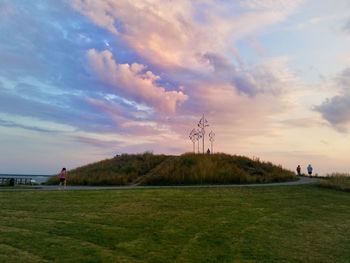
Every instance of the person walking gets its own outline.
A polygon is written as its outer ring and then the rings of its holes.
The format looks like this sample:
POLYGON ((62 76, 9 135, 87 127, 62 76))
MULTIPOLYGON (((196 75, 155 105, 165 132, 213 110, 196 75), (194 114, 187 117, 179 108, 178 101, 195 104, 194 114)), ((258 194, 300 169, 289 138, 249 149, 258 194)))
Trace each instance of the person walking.
POLYGON ((67 173, 66 168, 62 168, 62 169, 59 175, 59 190, 60 190, 62 185, 63 185, 65 190, 66 186, 66 181, 67 173))
POLYGON ((308 174, 310 176, 311 176, 313 171, 313 168, 310 163, 307 168, 308 174))
POLYGON ((299 164, 296 169, 298 177, 299 176, 301 176, 301 168, 299 164))

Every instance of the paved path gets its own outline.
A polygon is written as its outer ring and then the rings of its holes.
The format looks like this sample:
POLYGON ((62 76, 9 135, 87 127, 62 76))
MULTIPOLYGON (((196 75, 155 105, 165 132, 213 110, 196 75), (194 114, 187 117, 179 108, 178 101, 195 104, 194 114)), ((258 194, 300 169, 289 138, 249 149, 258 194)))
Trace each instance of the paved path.
MULTIPOLYGON (((119 190, 142 189, 177 188, 226 188, 247 187, 251 187, 284 186, 299 185, 312 184, 317 183, 319 179, 318 178, 300 177, 299 181, 285 182, 277 183, 255 184, 243 184, 209 185, 196 185, 174 186, 115 186, 68 186, 64 189, 62 188, 61 190, 119 190)), ((0 191, 24 191, 35 190, 54 191, 58 191, 59 189, 57 185, 56 186, 41 185, 39 186, 25 186, 18 188, 17 187, 13 188, 5 187, 7 188, 0 187, 0 191)))

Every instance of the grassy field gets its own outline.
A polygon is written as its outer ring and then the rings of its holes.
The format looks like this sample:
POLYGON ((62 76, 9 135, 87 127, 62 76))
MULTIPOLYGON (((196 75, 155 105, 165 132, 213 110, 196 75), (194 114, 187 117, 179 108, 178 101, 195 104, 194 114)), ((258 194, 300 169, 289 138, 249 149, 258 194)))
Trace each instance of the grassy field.
POLYGON ((44 262, 48 261, 71 262, 202 262, 350 262, 350 193, 312 186, 276 186, 274 187, 252 188, 155 189, 88 191, 34 191, 0 192, 0 262, 44 262))

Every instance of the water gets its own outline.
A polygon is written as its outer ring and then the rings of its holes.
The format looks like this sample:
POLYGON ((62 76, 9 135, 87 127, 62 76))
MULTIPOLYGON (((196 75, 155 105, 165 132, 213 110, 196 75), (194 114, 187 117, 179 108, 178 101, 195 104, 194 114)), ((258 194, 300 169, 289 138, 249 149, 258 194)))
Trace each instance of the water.
POLYGON ((32 178, 36 183, 40 184, 45 182, 53 175, 30 175, 8 174, 0 174, 0 179, 1 177, 18 178, 32 178))

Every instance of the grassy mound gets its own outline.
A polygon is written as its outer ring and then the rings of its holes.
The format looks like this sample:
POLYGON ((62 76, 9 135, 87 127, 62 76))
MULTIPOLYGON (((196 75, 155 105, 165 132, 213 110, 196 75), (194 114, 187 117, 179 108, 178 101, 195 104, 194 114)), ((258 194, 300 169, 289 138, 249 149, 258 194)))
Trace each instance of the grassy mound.
MULTIPOLYGON (((253 160, 242 156, 234 156, 226 154, 213 154, 209 155, 187 154, 179 156, 153 155, 152 153, 130 155, 126 154, 81 167, 70 171, 68 177, 68 184, 73 185, 127 185, 131 184, 144 185, 178 185, 201 184, 228 184, 259 183, 278 182, 296 180, 297 178, 294 173, 279 166, 274 165, 269 162, 263 162, 257 159, 253 160)), ((56 176, 49 179, 49 184, 58 184, 58 177, 56 176)))
MULTIPOLYGON (((83 166, 69 171, 67 181, 69 185, 125 185, 132 184, 137 178, 146 174, 152 169, 164 161, 169 158, 169 156, 163 155, 154 155, 148 152, 141 154, 135 154, 131 155, 127 154, 123 154, 119 156, 83 166)), ((58 176, 53 176, 48 180, 47 184, 58 184, 58 176)))

